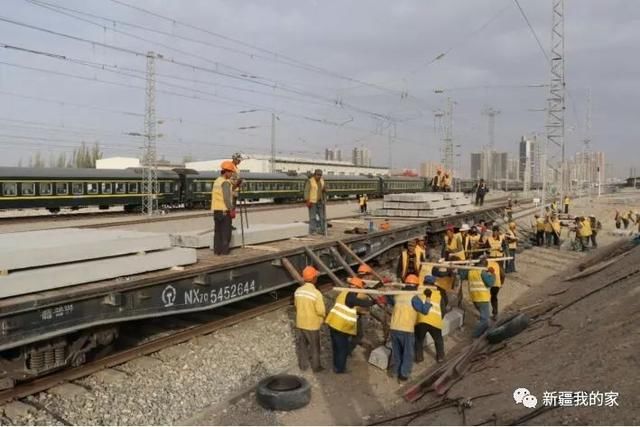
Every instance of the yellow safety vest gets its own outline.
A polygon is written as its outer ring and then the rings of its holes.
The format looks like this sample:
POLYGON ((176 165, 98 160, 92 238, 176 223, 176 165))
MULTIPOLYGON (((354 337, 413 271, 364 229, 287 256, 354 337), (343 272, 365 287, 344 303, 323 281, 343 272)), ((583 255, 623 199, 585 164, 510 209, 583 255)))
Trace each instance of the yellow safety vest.
POLYGON ((556 220, 557 221, 552 222, 552 227, 555 232, 559 235, 560 235, 561 229, 561 225, 560 221, 556 220))
POLYGON ((422 264, 420 270, 418 277, 419 277, 419 283, 422 284, 424 283, 424 278, 429 275, 432 275, 432 271, 434 266, 434 263, 428 263, 428 262, 422 264))
POLYGON ((501 287, 502 284, 501 279, 501 272, 500 265, 495 261, 489 260, 488 263, 488 267, 493 267, 495 274, 495 282, 494 286, 499 287, 501 287))
POLYGON ((296 327, 300 329, 315 331, 320 329, 324 319, 325 313, 325 308, 323 296, 317 288, 312 283, 306 283, 298 288, 297 288, 294 294, 294 303, 296 310, 296 327))
POLYGON ((583 227, 580 233, 581 237, 590 237, 592 234, 592 230, 591 226, 590 221, 589 219, 586 219, 581 223, 583 227))
POLYGON ((324 188, 324 181, 321 177, 320 182, 320 187, 318 183, 315 178, 314 179, 313 177, 309 179, 310 186, 309 195, 309 202, 313 203, 317 203, 321 198, 321 196, 319 193, 319 187, 324 188))
POLYGON ((224 200, 222 185, 229 180, 223 176, 219 176, 214 182, 212 190, 212 199, 211 210, 227 211, 231 209, 231 207, 227 207, 224 200))
POLYGON ((510 239, 514 239, 514 240, 509 242, 509 249, 511 249, 515 250, 517 247, 517 243, 515 240, 517 237, 515 233, 510 228, 507 232, 509 236, 510 239))
POLYGON ((395 302, 392 314, 390 325, 391 330, 414 333, 415 326, 417 318, 417 313, 410 302, 415 294, 407 295, 400 294, 402 295, 395 295, 395 302))
POLYGON ((569 205, 570 203, 570 199, 567 197, 565 197, 564 201, 564 205, 569 205))
POLYGON ((416 255, 416 259, 421 263, 422 263, 422 261, 426 259, 426 255, 425 250, 421 247, 417 245, 416 244, 415 251, 416 255))
POLYGON ((491 297, 489 289, 484 283, 481 276, 481 270, 470 270, 468 275, 469 287, 469 291, 472 302, 489 302, 491 297))
POLYGON ((550 233, 553 232, 553 227, 551 223, 547 221, 547 222, 544 223, 544 230, 546 233, 550 233))
POLYGON ((536 220, 536 230, 539 231, 544 231, 544 219, 540 218, 539 218, 537 219, 536 220))
POLYGON ((349 308, 345 303, 348 292, 344 291, 339 294, 333 307, 326 318, 326 323, 334 329, 350 335, 357 335, 357 312, 355 308, 349 308))
POLYGON ((501 257, 504 255, 502 251, 503 237, 501 234, 498 239, 495 239, 492 235, 488 237, 488 242, 491 250, 490 251, 490 257, 501 257))
POLYGON ((466 260, 461 234, 456 232, 450 242, 447 236, 446 239, 446 244, 447 250, 450 256, 455 256, 459 258, 459 260, 466 260))
POLYGON ((431 306, 429 312, 425 315, 421 313, 418 313, 416 323, 425 323, 433 326, 441 330, 443 322, 442 319, 443 316, 441 310, 441 291, 436 286, 426 285, 418 288, 418 290, 422 293, 418 295, 422 302, 426 302, 426 297, 423 293, 425 289, 430 289, 432 292, 430 300, 431 306))
MULTIPOLYGON (((402 280, 406 277, 408 269, 408 262, 409 256, 407 250, 403 250, 401 255, 402 257, 402 277, 399 278, 402 280)), ((414 267, 415 271, 419 274, 421 265, 420 260, 418 256, 418 252, 416 250, 414 261, 414 267)))
POLYGON ((477 249, 479 246, 480 237, 482 237, 478 234, 474 235, 468 235, 468 246, 467 250, 473 249, 477 249))
POLYGON ((557 210, 557 206, 556 202, 552 202, 551 205, 551 210, 553 211, 557 210))
POLYGON ((368 201, 368 200, 367 196, 360 196, 359 199, 359 205, 362 206, 368 201))

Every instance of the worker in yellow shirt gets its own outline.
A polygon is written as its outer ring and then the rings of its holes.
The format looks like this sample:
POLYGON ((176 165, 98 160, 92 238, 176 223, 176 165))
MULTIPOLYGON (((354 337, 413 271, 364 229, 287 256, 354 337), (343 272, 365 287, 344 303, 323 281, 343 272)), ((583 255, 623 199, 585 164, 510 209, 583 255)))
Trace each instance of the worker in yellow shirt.
POLYGON ((304 196, 305 203, 308 208, 309 218, 309 234, 324 234, 327 226, 325 217, 326 205, 326 198, 327 188, 323 178, 322 177, 322 170, 316 169, 313 175, 306 182, 304 189, 304 196))
POLYGON ((564 207, 564 213, 566 214, 570 213, 569 212, 570 199, 568 195, 565 195, 563 203, 564 207))
POLYGON ((424 237, 421 237, 415 240, 415 248, 416 256, 420 263, 422 263, 426 261, 427 256, 427 252, 426 241, 424 237))
POLYGON ((552 215, 549 220, 549 222, 551 229, 551 233, 550 238, 553 242, 553 246, 559 247, 560 245, 561 223, 556 215, 552 215))
POLYGON ((590 219, 583 217, 579 217, 577 225, 579 231, 580 237, 580 243, 582 251, 586 251, 587 247, 592 235, 592 231, 590 219))
POLYGON ((489 259, 487 262, 487 267, 494 273, 495 279, 494 285, 489 289, 491 297, 492 319, 496 320, 498 313, 499 306, 498 299, 498 295, 500 290, 506 279, 506 277, 503 267, 502 269, 500 263, 489 259))
POLYGON ((360 196, 359 194, 358 200, 361 214, 362 213, 367 213, 367 208, 368 198, 367 194, 362 194, 360 196))
POLYGON ((487 241, 489 246, 490 251, 489 256, 493 258, 504 257, 504 251, 503 246, 505 242, 504 236, 500 232, 500 228, 498 225, 494 225, 492 229, 492 233, 489 237, 487 241))
POLYGON ((400 258, 396 269, 398 278, 402 281, 407 275, 411 274, 418 275, 420 271, 421 261, 416 251, 416 245, 415 241, 409 241, 404 249, 402 250, 400 258))
POLYGON ((230 252, 230 245, 232 230, 232 221, 235 217, 235 210, 233 200, 233 189, 231 179, 235 169, 235 165, 229 161, 223 161, 220 167, 221 170, 220 175, 213 183, 211 199, 211 211, 213 212, 214 226, 213 249, 215 255, 228 255, 230 252))
MULTIPOLYGON (((468 280, 469 286, 469 293, 471 300, 478 311, 480 315, 479 321, 473 333, 474 338, 482 335, 489 326, 491 293, 490 290, 495 284, 496 278, 495 272, 493 268, 488 267, 487 271, 477 270, 460 270, 458 274, 461 280, 468 280)), ((478 266, 483 267, 487 267, 488 263, 486 256, 481 256, 478 266)))
POLYGON ((454 256, 461 260, 465 260, 466 258, 464 250, 464 246, 462 236, 460 233, 455 233, 453 225, 449 224, 446 229, 444 252, 443 257, 447 259, 451 256, 454 256))
POLYGON ((322 370, 320 359, 320 329, 325 316, 325 306, 323 296, 316 287, 318 272, 313 266, 306 266, 302 273, 302 277, 305 283, 297 289, 294 294, 294 302, 296 313, 296 325, 298 348, 298 359, 300 370, 306 370, 309 366, 309 361, 314 372, 322 370))
POLYGON ((545 243, 546 247, 550 247, 553 241, 554 231, 552 225, 552 217, 550 216, 546 216, 544 222, 545 243))
POLYGON ((424 359, 424 343, 427 333, 431 336, 434 342, 436 351, 436 360, 439 364, 444 361, 445 354, 444 349, 444 341, 442 336, 443 318, 448 304, 448 300, 446 291, 438 287, 434 276, 429 275, 424 278, 424 285, 417 288, 421 293, 417 295, 425 304, 428 298, 424 292, 427 288, 431 292, 430 297, 431 308, 427 314, 418 313, 415 329, 415 362, 420 364, 424 359))
POLYGON ((513 221, 508 224, 508 229, 505 237, 507 241, 509 251, 508 256, 512 258, 511 260, 507 260, 505 264, 505 271, 508 273, 512 273, 516 272, 516 266, 515 262, 516 256, 518 238, 516 232, 517 224, 513 221))
POLYGON ((544 231, 545 227, 544 222, 545 222, 543 218, 541 218, 539 214, 534 214, 534 220, 533 225, 536 238, 535 242, 537 246, 544 246, 544 231))

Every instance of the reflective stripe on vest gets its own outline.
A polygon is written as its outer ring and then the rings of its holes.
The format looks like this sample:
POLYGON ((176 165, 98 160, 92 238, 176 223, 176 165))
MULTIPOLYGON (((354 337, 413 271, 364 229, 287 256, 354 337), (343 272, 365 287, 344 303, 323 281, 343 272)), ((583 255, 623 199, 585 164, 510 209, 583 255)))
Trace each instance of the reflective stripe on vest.
POLYGON ((439 329, 442 329, 441 295, 441 291, 436 286, 426 285, 418 288, 421 293, 417 296, 424 302, 426 301, 426 297, 423 293, 425 289, 430 289, 432 292, 430 299, 431 306, 427 315, 418 312, 416 323, 425 323, 433 326, 439 329))
POLYGON ((417 313, 411 305, 411 300, 415 294, 407 295, 395 295, 395 301, 390 324, 390 329, 393 330, 414 333, 415 326, 417 317, 417 313))
MULTIPOLYGON (((309 181, 310 183, 309 198, 309 202, 313 203, 317 203, 319 200, 319 187, 318 183, 315 178, 311 177, 309 181)), ((320 187, 324 187, 324 180, 320 178, 320 187)))
POLYGON ((229 181, 223 176, 219 176, 214 182, 212 190, 212 210, 226 211, 231 209, 227 207, 224 200, 224 196, 222 187, 223 183, 229 181))
POLYGON ((490 302, 490 293, 489 288, 487 288, 482 279, 480 270, 470 270, 468 276, 470 297, 473 302, 490 302))
POLYGON ((334 329, 350 335, 357 335, 357 313, 355 308, 349 308, 345 303, 348 292, 341 292, 338 296, 334 305, 326 319, 327 324, 334 329))
POLYGON ((313 293, 300 288, 295 291, 294 298, 304 298, 316 301, 317 299, 316 295, 313 293))

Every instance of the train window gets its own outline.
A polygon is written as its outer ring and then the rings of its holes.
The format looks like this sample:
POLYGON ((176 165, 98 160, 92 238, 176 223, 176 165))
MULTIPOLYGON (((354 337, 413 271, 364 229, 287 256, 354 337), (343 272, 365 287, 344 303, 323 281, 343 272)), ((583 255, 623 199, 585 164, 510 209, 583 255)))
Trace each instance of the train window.
POLYGON ((75 195, 80 195, 84 194, 84 187, 83 183, 79 183, 75 182, 73 183, 72 184, 72 194, 75 195))
POLYGON ((101 184, 102 190, 102 194, 111 194, 112 192, 112 184, 110 183, 103 183, 101 184))
POLYGON ((255 183, 255 187, 256 191, 263 191, 264 187, 263 183, 255 183))
POLYGON ((21 192, 23 196, 31 196, 35 195, 35 183, 21 183, 21 192))
POLYGON ((53 191, 53 188, 52 183, 39 183, 39 195, 44 196, 48 195, 52 195, 53 191))
POLYGON ((67 195, 68 193, 68 184, 65 182, 57 182, 55 186, 55 189, 56 195, 67 195))
POLYGON ((3 184, 3 196, 16 196, 17 194, 17 183, 13 182, 7 182, 3 184))
POLYGON ((98 194, 99 188, 98 184, 96 183, 87 183, 86 186, 87 190, 87 194, 98 194))
POLYGON ((213 191, 212 190, 212 182, 205 182, 204 185, 204 191, 209 192, 213 191))
POLYGON ((131 183, 128 183, 128 192, 131 193, 138 193, 138 183, 133 182, 129 182, 131 183))
POLYGON ((119 194, 123 194, 126 193, 126 184, 122 182, 119 182, 115 183, 115 192, 119 194))

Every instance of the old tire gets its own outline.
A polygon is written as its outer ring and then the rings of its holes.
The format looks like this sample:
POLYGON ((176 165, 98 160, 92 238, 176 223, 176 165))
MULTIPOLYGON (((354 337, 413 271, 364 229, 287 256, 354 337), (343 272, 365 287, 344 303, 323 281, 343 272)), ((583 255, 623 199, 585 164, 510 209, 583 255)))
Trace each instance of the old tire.
POLYGON ((528 326, 529 318, 526 314, 522 313, 515 316, 500 326, 493 329, 487 333, 487 339, 492 345, 514 336, 523 331, 528 326))
POLYGON ((258 384, 256 392, 256 397, 259 404, 266 409, 286 411, 302 408, 310 402, 311 394, 311 388, 309 382, 304 378, 292 375, 274 375, 264 379, 258 384))

